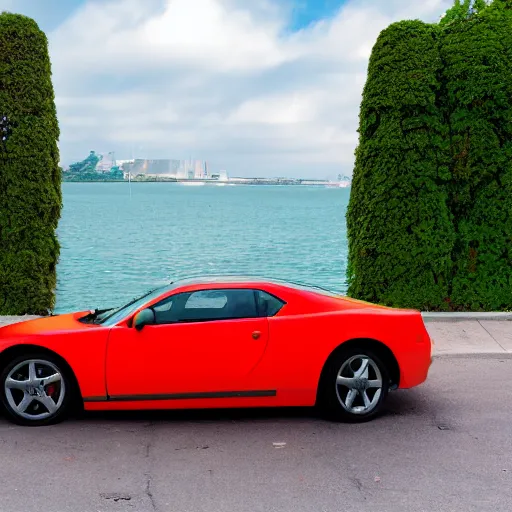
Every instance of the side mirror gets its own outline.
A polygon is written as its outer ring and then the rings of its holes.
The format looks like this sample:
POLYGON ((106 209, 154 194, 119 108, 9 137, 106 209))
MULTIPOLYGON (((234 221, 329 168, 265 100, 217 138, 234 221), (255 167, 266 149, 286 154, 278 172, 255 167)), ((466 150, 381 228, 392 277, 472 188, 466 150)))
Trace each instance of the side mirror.
POLYGON ((134 319, 133 324, 134 328, 139 331, 145 326, 150 325, 155 325, 155 312, 151 309, 144 309, 137 314, 134 319))

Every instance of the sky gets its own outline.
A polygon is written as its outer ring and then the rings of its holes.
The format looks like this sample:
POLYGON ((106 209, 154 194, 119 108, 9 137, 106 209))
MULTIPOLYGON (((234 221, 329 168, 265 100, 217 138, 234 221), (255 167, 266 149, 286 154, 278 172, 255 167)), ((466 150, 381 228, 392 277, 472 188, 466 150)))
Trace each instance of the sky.
POLYGON ((114 150, 116 158, 166 158, 207 160, 214 171, 225 170, 232 176, 282 176, 333 180, 338 174, 351 176, 358 139, 358 114, 371 50, 380 32, 392 22, 404 19, 436 20, 452 4, 450 0, 0 0, 0 11, 18 12, 32 17, 48 35, 61 137, 59 143, 62 165, 83 159, 92 150, 105 154, 114 150))

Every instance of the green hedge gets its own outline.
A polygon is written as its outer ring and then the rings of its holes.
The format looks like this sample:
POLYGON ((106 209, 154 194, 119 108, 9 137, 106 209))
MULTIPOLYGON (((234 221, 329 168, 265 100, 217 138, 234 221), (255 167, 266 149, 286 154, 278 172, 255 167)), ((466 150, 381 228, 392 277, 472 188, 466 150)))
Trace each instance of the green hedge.
POLYGON ((360 139, 347 218, 349 239, 349 294, 355 297, 398 307, 412 307, 427 310, 506 310, 512 306, 512 0, 497 0, 489 6, 479 0, 473 3, 466 0, 454 5, 439 24, 427 25, 420 22, 404 22, 393 25, 382 33, 373 50, 361 108, 360 139))
POLYGON ((30 18, 3 12, 0 16, 0 115, 7 115, 13 130, 4 147, 0 147, 0 314, 9 315, 32 314, 47 314, 55 306, 56 268, 60 251, 56 233, 61 210, 61 180, 57 142, 59 133, 51 74, 51 69, 46 36, 30 18))
POLYGON ((482 9, 480 15, 471 17, 463 22, 447 26, 441 32, 441 53, 443 60, 452 147, 452 161, 453 183, 451 190, 451 208, 454 214, 454 223, 457 233, 457 245, 453 255, 454 273, 450 298, 452 310, 502 310, 512 307, 512 65, 512 10, 506 9, 506 3, 496 2, 489 7, 482 9))
POLYGON ((449 148, 445 123, 436 105, 440 86, 439 75, 442 64, 433 27, 418 21, 408 21, 394 24, 381 33, 371 55, 360 115, 360 143, 356 153, 356 162, 347 217, 349 245, 349 295, 373 302, 412 307, 437 307, 447 295, 454 239, 454 232, 447 204, 448 196, 445 185, 449 178, 449 148))

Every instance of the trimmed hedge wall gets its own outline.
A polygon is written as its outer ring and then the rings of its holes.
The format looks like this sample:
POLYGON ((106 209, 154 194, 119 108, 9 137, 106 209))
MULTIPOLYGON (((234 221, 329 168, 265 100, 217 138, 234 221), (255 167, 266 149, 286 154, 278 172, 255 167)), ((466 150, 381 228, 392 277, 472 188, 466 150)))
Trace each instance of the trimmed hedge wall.
POLYGON ((441 53, 444 64, 448 118, 452 143, 452 171, 451 208, 457 233, 457 243, 453 256, 454 268, 450 299, 452 310, 502 310, 512 307, 512 10, 506 8, 506 3, 496 2, 477 15, 441 30, 441 53))
POLYGON ((51 69, 46 36, 30 18, 3 12, 0 16, 0 115, 7 116, 12 129, 5 144, 0 144, 0 315, 46 314, 53 309, 55 300, 56 270, 60 250, 56 234, 62 204, 58 146, 59 131, 51 76, 51 69))
POLYGON ((347 219, 349 242, 349 296, 397 307, 410 307, 425 310, 503 310, 512 308, 512 0, 497 0, 488 7, 483 1, 465 2, 455 4, 439 24, 429 25, 419 22, 400 22, 383 31, 373 50, 361 107, 360 136, 347 219))
POLYGON ((360 117, 360 144, 356 151, 356 162, 347 217, 349 244, 349 295, 365 300, 387 304, 434 308, 447 296, 454 240, 454 230, 448 206, 446 184, 449 180, 449 148, 446 125, 437 105, 440 87, 439 76, 442 64, 433 27, 418 21, 406 21, 392 25, 382 32, 373 50, 369 65, 368 78, 364 91, 360 117))

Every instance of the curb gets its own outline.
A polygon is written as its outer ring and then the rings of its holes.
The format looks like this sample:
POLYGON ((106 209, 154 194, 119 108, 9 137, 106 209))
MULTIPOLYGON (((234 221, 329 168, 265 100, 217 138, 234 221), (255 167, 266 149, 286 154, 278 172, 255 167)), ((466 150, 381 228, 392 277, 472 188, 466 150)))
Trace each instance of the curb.
POLYGON ((432 361, 447 359, 498 359, 503 360, 508 359, 512 359, 512 352, 477 352, 474 351, 470 352, 451 352, 436 354, 432 356, 432 361))
POLYGON ((425 322, 449 322, 472 321, 512 321, 512 312, 484 312, 480 313, 452 312, 447 313, 441 312, 421 312, 422 316, 425 322))

